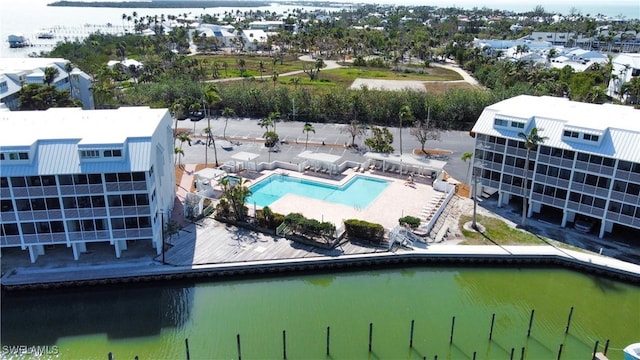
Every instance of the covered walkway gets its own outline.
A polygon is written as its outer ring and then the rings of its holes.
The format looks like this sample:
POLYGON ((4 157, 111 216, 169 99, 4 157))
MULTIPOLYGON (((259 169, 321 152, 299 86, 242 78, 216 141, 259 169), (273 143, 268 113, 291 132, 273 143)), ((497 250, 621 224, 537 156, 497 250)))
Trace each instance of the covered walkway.
POLYGON ((373 166, 377 169, 385 171, 395 172, 401 174, 416 174, 434 177, 437 177, 442 171, 447 162, 423 158, 416 158, 415 156, 407 154, 400 155, 394 154, 387 154, 368 152, 363 155, 369 159, 373 166))

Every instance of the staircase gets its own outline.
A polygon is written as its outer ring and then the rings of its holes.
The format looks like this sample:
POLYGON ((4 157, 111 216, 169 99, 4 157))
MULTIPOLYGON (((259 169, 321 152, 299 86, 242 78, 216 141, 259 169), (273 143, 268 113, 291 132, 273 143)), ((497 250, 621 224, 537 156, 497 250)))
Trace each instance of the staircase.
POLYGON ((455 219, 459 218, 461 212, 457 205, 458 200, 459 202, 459 197, 456 195, 451 198, 441 215, 438 218, 434 226, 428 236, 434 242, 441 242, 445 240, 449 234, 457 228, 457 223, 455 219))

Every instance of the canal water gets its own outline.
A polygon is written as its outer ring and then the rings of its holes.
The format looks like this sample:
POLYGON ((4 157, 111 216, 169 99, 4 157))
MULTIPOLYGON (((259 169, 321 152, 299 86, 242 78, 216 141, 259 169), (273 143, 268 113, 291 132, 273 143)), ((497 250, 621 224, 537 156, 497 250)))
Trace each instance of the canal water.
POLYGON ((31 358, 30 350, 19 352, 19 346, 38 346, 49 351, 48 357, 67 359, 106 359, 109 352, 117 359, 186 359, 185 338, 189 338, 190 359, 238 359, 238 333, 242 359, 283 359, 283 331, 286 331, 286 356, 291 359, 424 359, 472 359, 475 351, 477 359, 509 359, 513 348, 513 359, 529 359, 556 359, 561 343, 563 359, 588 359, 597 340, 601 352, 609 339, 609 359, 623 359, 622 347, 640 340, 640 288, 603 278, 561 269, 428 268, 410 267, 402 269, 377 270, 214 282, 155 284, 129 284, 125 287, 68 289, 2 294, 1 342, 3 358, 31 358), (565 334, 571 306, 573 310, 569 333, 565 334), (330 327, 329 357, 327 355, 327 327, 330 327), (493 313, 495 317, 491 342, 489 338, 493 313), (409 347, 413 320, 413 348, 409 347), (532 309, 535 314, 529 331, 532 309))

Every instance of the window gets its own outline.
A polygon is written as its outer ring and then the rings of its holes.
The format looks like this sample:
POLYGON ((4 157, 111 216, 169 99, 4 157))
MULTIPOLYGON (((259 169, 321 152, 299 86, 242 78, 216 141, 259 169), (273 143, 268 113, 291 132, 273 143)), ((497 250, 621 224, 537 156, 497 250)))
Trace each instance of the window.
POLYGON ((566 180, 568 180, 570 179, 571 171, 566 169, 560 169, 559 178, 566 180))
POLYGON ((42 186, 54 186, 56 185, 55 176, 51 175, 47 175, 49 176, 42 176, 40 177, 41 179, 42 186))
POLYGON ((129 217, 124 219, 125 221, 125 225, 127 229, 137 229, 138 227, 138 222, 136 217, 129 217))
POLYGON ((634 206, 629 205, 627 204, 623 204, 622 209, 622 214, 625 215, 630 216, 634 216, 635 209, 634 206))
POLYGON ((142 228, 150 228, 151 226, 150 217, 140 217, 139 219, 138 217, 139 227, 142 228))
POLYGON ((21 226, 23 235, 24 234, 35 234, 36 232, 35 228, 34 223, 22 223, 21 226))
POLYGON ((39 176, 28 176, 27 178, 27 182, 29 186, 41 186, 41 181, 39 176))
POLYGON ((138 206, 142 206, 150 204, 149 203, 149 199, 147 194, 136 194, 136 202, 138 206))
POLYGON ((118 181, 117 176, 117 174, 113 173, 107 173, 105 174, 104 174, 106 183, 107 182, 116 182, 118 181))
POLYGON ((60 209, 60 203, 58 198, 45 198, 45 200, 47 207, 48 210, 55 210, 60 209))
POLYGON ((525 125, 524 123, 512 121, 511 123, 511 127, 517 128, 520 129, 524 129, 524 125, 525 125))
POLYGON ((575 131, 566 130, 563 132, 563 136, 565 137, 572 138, 576 138, 576 140, 579 136, 579 133, 575 131))
POLYGON ((16 209, 19 211, 31 211, 31 204, 29 200, 30 199, 16 199, 15 201, 16 205, 16 209))
POLYGON ((0 177, 0 188, 7 188, 9 187, 8 178, 6 177, 0 177))
POLYGON ((563 150, 562 154, 562 158, 570 160, 574 160, 573 159, 575 155, 575 152, 571 150, 563 150))
POLYGON ((25 177, 11 177, 11 183, 13 187, 26 187, 25 177))
POLYGON ((94 231, 95 229, 94 223, 93 219, 83 219, 82 221, 81 219, 82 229, 84 231, 94 231))
POLYGON ((8 235, 6 236, 13 235, 19 235, 18 227, 16 223, 10 223, 6 224, 3 224, 2 227, 3 235, 8 235))
POLYGON ((77 208, 76 199, 75 197, 63 197, 63 205, 65 209, 72 209, 77 208))
POLYGON ((88 176, 87 174, 88 182, 91 184, 101 184, 102 182, 102 178, 100 174, 89 174, 88 176))
POLYGON ((110 195, 109 194, 108 199, 109 206, 122 206, 120 195, 110 195))
POLYGON ((154 173, 154 169, 152 165, 149 171, 149 177, 152 177, 154 173))
POLYGON ((65 231, 64 226, 62 221, 51 221, 50 224, 51 232, 56 233, 61 233, 65 231))
POLYGON ((32 210, 36 211, 40 210, 46 210, 46 207, 44 198, 34 198, 32 199, 31 200, 31 204, 32 210))
POLYGON ((112 150, 104 150, 103 155, 105 157, 121 157, 122 155, 122 151, 119 149, 116 149, 112 150))
POLYGON ((118 180, 121 182, 127 181, 131 181, 132 179, 131 173, 118 173, 118 180))
POLYGON ((81 158, 99 158, 100 156, 100 152, 97 150, 83 150, 79 153, 81 154, 81 158))
POLYGON ((111 220, 111 224, 113 229, 124 229, 124 222, 123 218, 112 218, 111 220))
POLYGON ((2 212, 6 212, 13 211, 13 205, 12 201, 7 199, 2 199, 4 200, 0 200, 0 211, 2 212))
POLYGON ((29 159, 28 154, 27 152, 11 152, 13 153, 8 153, 10 161, 11 160, 27 160, 29 159))
POLYGON ((51 233, 49 222, 37 222, 36 225, 38 234, 49 233, 51 233))
POLYGON ((122 195, 122 202, 123 206, 135 206, 135 199, 134 195, 130 194, 124 194, 126 195, 122 195))
POLYGON ((599 141, 599 137, 598 135, 584 134, 583 135, 583 139, 589 141, 597 142, 599 141))
POLYGON ((90 197, 88 196, 79 196, 77 199, 77 203, 79 208, 91 208, 91 204, 90 197))
POLYGON ((106 219, 95 219, 95 229, 100 231, 101 230, 105 230, 107 229, 106 224, 106 219))
POLYGON ((88 183, 87 176, 84 174, 75 174, 77 175, 73 175, 74 183, 76 185, 83 185, 88 183))
POLYGON ((145 181, 145 176, 144 172, 134 172, 133 174, 132 172, 132 177, 133 181, 145 181))
POLYGON ((105 200, 103 196, 91 196, 92 207, 97 208, 104 208, 105 206, 105 200))
POLYGON ((73 179, 71 175, 58 175, 58 178, 60 185, 73 185, 73 179))
POLYGON ((627 161, 622 161, 621 159, 618 164, 618 169, 621 170, 626 171, 630 171, 631 169, 632 163, 627 161))

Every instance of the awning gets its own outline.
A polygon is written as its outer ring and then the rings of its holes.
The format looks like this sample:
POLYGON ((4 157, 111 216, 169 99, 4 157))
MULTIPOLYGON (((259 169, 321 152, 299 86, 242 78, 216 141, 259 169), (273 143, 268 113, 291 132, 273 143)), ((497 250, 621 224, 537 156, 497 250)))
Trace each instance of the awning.
POLYGON ((400 166, 400 170, 403 172, 409 172, 412 168, 417 169, 417 173, 425 173, 428 171, 432 171, 441 172, 447 163, 444 161, 435 160, 424 158, 418 158, 412 155, 406 154, 401 155, 393 154, 387 154, 368 152, 363 155, 370 159, 383 162, 383 168, 390 164, 400 166))
POLYGON ((296 156, 313 162, 313 171, 326 171, 328 170, 331 174, 335 172, 337 163, 341 158, 343 156, 334 155, 326 153, 314 152, 306 150, 296 156))
POLYGON ((253 153, 247 152, 239 152, 231 156, 234 159, 244 161, 250 161, 260 156, 261 155, 253 153))

